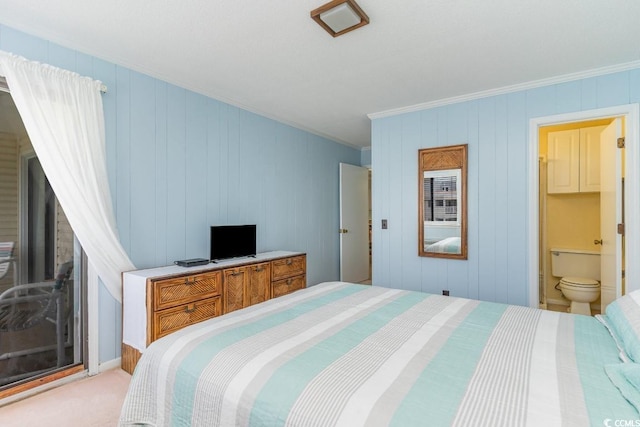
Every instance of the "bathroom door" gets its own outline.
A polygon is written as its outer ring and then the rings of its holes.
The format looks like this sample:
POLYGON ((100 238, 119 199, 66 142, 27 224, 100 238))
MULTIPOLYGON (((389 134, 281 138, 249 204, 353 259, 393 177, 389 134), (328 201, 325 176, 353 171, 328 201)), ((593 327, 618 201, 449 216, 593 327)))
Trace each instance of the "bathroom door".
POLYGON ((600 138, 601 162, 600 166, 601 182, 600 204, 601 208, 601 237, 602 241, 601 254, 601 310, 603 314, 606 306, 621 294, 622 270, 622 235, 618 233, 618 224, 622 224, 623 209, 622 204, 622 150, 617 145, 617 140, 621 136, 622 122, 621 118, 617 118, 602 131, 600 138))
POLYGON ((358 283, 369 279, 369 260, 368 185, 368 169, 348 164, 340 163, 340 280, 350 282, 358 283))

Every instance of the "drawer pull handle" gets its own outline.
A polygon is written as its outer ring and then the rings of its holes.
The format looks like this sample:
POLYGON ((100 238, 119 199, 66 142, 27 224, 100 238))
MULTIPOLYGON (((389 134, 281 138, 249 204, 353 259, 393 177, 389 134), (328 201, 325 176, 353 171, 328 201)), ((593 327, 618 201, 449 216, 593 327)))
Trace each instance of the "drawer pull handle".
POLYGON ((293 281, 293 279, 287 279, 287 285, 291 285, 291 284, 293 281))
POLYGON ((293 261, 291 259, 287 259, 286 261, 286 265, 291 265, 293 261))
POLYGON ((233 276, 237 276, 243 273, 241 271, 237 271, 230 274, 233 276))
POLYGON ((257 272, 261 272, 265 270, 265 268, 263 267, 256 267, 254 271, 257 272))
POLYGON ((195 279, 191 280, 190 280, 187 278, 185 278, 185 280, 184 284, 187 285, 193 285, 197 282, 196 281, 195 279))
POLYGON ((191 306, 193 308, 189 308, 190 306, 185 307, 185 313, 191 313, 195 311, 196 310, 196 306, 195 304, 191 306))

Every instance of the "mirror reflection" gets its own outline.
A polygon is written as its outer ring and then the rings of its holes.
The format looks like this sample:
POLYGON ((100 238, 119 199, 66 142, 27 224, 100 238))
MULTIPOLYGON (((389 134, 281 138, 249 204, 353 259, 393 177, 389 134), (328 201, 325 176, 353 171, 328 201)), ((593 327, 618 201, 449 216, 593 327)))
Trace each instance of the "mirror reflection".
POLYGON ((461 169, 451 169, 439 171, 425 171, 423 183, 424 187, 424 211, 423 226, 425 231, 424 248, 426 252, 459 254, 461 250, 461 224, 458 209, 461 193, 456 190, 460 181, 461 169))
POLYGON ((420 209, 419 255, 449 258, 466 259, 466 211, 465 207, 466 159, 466 145, 447 147, 420 150, 420 177, 421 183, 419 203, 420 209))

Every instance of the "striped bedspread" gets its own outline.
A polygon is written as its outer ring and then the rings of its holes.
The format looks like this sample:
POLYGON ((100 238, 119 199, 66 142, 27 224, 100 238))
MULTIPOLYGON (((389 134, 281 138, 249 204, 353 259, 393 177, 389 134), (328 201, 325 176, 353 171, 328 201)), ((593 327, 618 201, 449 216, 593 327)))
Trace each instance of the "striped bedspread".
POLYGON ((122 411, 120 425, 185 426, 452 426, 602 426, 605 420, 638 420, 638 412, 624 399, 605 374, 604 365, 619 362, 619 351, 607 330, 595 318, 451 297, 337 282, 321 284, 183 329, 151 344, 138 363, 122 411))

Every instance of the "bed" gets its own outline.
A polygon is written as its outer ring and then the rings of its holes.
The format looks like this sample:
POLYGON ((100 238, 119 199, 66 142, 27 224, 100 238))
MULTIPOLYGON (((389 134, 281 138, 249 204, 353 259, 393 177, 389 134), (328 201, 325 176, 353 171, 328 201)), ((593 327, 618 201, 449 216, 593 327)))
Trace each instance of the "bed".
POLYGON ((639 294, 628 295, 610 305, 605 316, 597 318, 487 302, 339 282, 327 282, 185 328, 153 343, 144 353, 135 370, 121 413, 120 425, 183 426, 451 426, 554 426, 601 426, 612 420, 639 420, 640 354, 640 321, 639 294))

